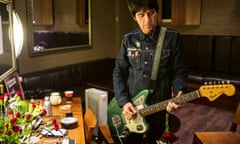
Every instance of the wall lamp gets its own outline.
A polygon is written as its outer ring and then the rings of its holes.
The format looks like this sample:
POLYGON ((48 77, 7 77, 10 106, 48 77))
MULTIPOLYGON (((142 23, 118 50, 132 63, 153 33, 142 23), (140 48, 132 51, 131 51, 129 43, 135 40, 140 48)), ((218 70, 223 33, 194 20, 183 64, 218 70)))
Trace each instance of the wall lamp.
POLYGON ((20 18, 17 13, 13 10, 13 34, 14 42, 15 54, 16 58, 18 58, 22 51, 23 39, 24 35, 23 37, 23 28, 20 18))

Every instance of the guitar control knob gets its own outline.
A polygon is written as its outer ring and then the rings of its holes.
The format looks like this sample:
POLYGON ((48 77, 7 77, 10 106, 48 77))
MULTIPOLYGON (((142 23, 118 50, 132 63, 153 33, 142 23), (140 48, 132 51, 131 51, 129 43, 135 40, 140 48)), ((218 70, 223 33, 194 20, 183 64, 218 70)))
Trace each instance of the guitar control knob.
POLYGON ((143 130, 143 126, 141 125, 137 125, 137 127, 136 127, 138 131, 139 131, 143 130))

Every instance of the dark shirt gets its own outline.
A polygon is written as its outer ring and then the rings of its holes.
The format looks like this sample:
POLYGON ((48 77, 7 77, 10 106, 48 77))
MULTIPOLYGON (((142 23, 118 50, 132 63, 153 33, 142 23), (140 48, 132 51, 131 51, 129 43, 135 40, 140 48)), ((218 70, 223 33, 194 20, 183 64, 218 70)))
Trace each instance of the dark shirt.
POLYGON ((154 87, 150 87, 151 75, 152 66, 157 43, 160 30, 160 26, 158 25, 154 32, 148 36, 143 34, 139 28, 125 35, 124 36, 121 43, 121 46, 118 57, 116 59, 115 67, 113 73, 113 81, 115 96, 120 107, 121 107, 128 102, 143 89, 153 89, 154 93, 148 97, 148 104, 152 104, 170 98, 172 94, 172 86, 174 89, 175 96, 179 90, 185 90, 187 86, 187 67, 184 60, 183 55, 183 50, 182 45, 181 38, 180 34, 173 30, 169 29, 166 31, 165 40, 164 40, 158 73, 158 76, 154 87))

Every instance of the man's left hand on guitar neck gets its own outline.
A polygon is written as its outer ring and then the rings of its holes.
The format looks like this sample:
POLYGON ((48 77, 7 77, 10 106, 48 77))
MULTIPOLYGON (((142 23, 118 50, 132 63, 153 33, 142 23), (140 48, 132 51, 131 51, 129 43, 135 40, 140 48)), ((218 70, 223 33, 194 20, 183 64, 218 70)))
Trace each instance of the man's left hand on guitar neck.
MULTIPOLYGON (((181 107, 182 106, 173 102, 169 102, 166 108, 166 109, 168 112, 172 112, 177 109, 181 107)), ((177 95, 177 96, 181 96, 183 93, 183 91, 179 91, 177 95)))

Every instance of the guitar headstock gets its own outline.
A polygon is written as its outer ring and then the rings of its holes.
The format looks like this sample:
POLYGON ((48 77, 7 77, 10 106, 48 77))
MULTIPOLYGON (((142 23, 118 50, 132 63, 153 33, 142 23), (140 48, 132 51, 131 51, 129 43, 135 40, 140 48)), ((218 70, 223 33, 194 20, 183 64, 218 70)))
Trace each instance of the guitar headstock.
POLYGON ((210 100, 208 101, 213 101, 219 97, 224 94, 228 96, 233 96, 235 93, 235 86, 231 84, 215 84, 211 85, 204 85, 199 88, 199 90, 201 97, 206 97, 210 100))

